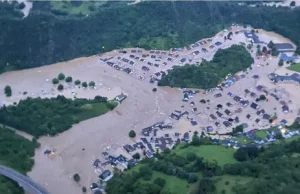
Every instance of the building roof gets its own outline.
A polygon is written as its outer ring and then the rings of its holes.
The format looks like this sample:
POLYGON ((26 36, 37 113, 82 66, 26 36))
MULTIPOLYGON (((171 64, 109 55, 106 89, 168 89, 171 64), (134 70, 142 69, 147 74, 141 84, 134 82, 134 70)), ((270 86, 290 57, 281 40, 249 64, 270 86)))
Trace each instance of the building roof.
POLYGON ((280 56, 280 60, 282 60, 286 62, 289 61, 294 61, 298 59, 298 57, 296 56, 289 56, 285 53, 282 53, 280 56))
POLYGON ((276 48, 279 52, 284 52, 284 51, 288 52, 292 52, 296 50, 295 49, 292 44, 288 43, 276 43, 274 44, 276 48))

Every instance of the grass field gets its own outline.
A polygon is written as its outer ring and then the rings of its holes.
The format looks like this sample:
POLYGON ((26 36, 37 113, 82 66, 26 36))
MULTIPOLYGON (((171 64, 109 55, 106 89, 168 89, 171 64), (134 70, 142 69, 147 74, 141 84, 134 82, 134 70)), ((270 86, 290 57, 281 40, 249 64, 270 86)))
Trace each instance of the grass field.
POLYGON ((267 132, 264 130, 260 130, 256 132, 257 137, 262 138, 260 139, 265 139, 267 136, 267 132))
POLYGON ((248 184, 251 180, 251 178, 247 177, 240 176, 222 175, 224 176, 216 177, 214 178, 215 182, 216 190, 216 194, 221 194, 225 192, 227 194, 239 194, 237 193, 236 193, 231 189, 235 186, 248 184))
POLYGON ((75 14, 73 15, 84 14, 82 15, 92 14, 97 8, 105 3, 106 3, 106 1, 92 2, 79 2, 60 1, 62 2, 55 1, 51 1, 51 5, 54 10, 57 10, 65 12, 69 14, 75 14))
POLYGON ((300 72, 300 63, 293 65, 289 67, 288 68, 288 69, 293 71, 300 72))
MULTIPOLYGON (((86 104, 80 108, 82 108, 86 110, 86 111, 76 114, 75 118, 81 121, 94 117, 99 116, 106 113, 111 110, 105 105, 107 104, 101 103, 95 103, 91 104, 86 104)), ((108 103, 112 103, 115 106, 117 106, 117 102, 115 101, 113 101, 108 103)))
POLYGON ((183 149, 177 148, 176 152, 177 154, 182 156, 186 156, 186 154, 192 152, 196 154, 197 156, 202 157, 207 160, 210 161, 218 161, 218 163, 221 167, 222 166, 225 164, 230 164, 238 162, 234 159, 234 157, 235 149, 222 146, 214 145, 203 145, 198 147, 190 146, 187 148, 183 149))
POLYGON ((245 136, 239 136, 239 137, 232 139, 238 141, 240 143, 244 144, 248 144, 250 142, 248 138, 245 136))

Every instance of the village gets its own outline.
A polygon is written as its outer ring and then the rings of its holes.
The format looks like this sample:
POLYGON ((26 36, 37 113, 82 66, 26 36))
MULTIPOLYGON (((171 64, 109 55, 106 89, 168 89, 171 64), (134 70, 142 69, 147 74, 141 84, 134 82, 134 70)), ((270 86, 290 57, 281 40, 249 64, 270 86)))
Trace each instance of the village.
POLYGON ((249 69, 234 75, 229 74, 218 86, 209 90, 191 89, 179 89, 182 93, 182 100, 179 104, 165 119, 137 131, 138 135, 132 144, 123 145, 123 150, 116 155, 113 151, 111 156, 109 150, 104 152, 105 160, 97 168, 105 169, 99 176, 99 186, 94 182, 90 189, 104 192, 103 183, 113 177, 113 167, 122 170, 129 169, 138 164, 139 160, 145 157, 152 158, 155 153, 170 149, 175 145, 182 142, 191 142, 194 132, 210 137, 213 144, 231 147, 235 149, 248 146, 255 146, 260 147, 283 138, 291 138, 300 134, 300 129, 290 131, 287 127, 295 121, 300 123, 300 105, 290 91, 300 83, 300 74, 292 72, 282 74, 282 68, 277 65, 280 59, 286 63, 299 62, 298 58, 293 55, 295 48, 291 43, 283 42, 278 43, 270 36, 246 26, 246 30, 238 25, 234 25, 229 29, 222 31, 213 38, 199 41, 183 48, 174 48, 169 51, 147 50, 137 48, 112 51, 118 54, 114 57, 100 56, 100 61, 117 70, 153 85, 172 68, 173 64, 182 65, 187 63, 198 65, 204 60, 211 60, 214 55, 210 54, 218 49, 228 48, 233 44, 241 44, 247 47, 255 61, 249 69), (266 46, 271 41, 275 42, 276 49, 280 52, 279 57, 273 57, 263 53, 258 55, 258 49, 266 46), (290 88, 277 86, 281 83, 294 85, 290 88), (233 129, 242 129, 233 134, 233 129))

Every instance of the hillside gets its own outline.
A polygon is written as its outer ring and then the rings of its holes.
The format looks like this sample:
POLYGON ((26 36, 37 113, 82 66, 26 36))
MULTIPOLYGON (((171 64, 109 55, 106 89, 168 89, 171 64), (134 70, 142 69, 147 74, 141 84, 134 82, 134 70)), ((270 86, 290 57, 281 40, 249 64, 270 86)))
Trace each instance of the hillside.
POLYGON ((32 12, 24 20, 14 16, 8 16, 0 12, 0 46, 1 50, 6 52, 0 52, 0 72, 9 70, 29 68, 54 63, 60 61, 64 61, 82 56, 86 56, 112 50, 117 48, 132 47, 142 47, 148 49, 152 48, 161 49, 166 49, 183 46, 205 37, 209 37, 213 35, 221 29, 234 23, 249 24, 257 28, 262 28, 276 32, 284 36, 289 38, 298 45, 300 45, 299 25, 294 25, 298 20, 300 9, 296 8, 292 10, 288 8, 262 7, 257 7, 253 8, 246 6, 240 6, 235 3, 221 2, 144 2, 129 6, 101 6, 98 11, 88 16, 59 15, 48 11, 47 5, 42 9, 44 2, 34 3, 32 12))
MULTIPOLYGON (((34 156, 34 150, 38 145, 36 142, 32 142, 16 134, 10 129, 0 127, 0 135, 1 139, 0 144, 0 162, 1 164, 12 168, 20 172, 25 174, 26 172, 30 171, 35 161, 31 158, 34 156)), ((13 194, 22 194, 24 193, 23 189, 19 187, 17 183, 3 176, 0 176, 0 193, 13 194)))
POLYGON ((180 194, 184 193, 197 194, 238 194, 242 193, 249 194, 279 194, 283 193, 296 194, 299 192, 300 173, 299 166, 300 141, 299 138, 295 141, 271 145, 270 147, 260 149, 252 147, 245 148, 241 148, 237 151, 232 148, 226 148, 222 146, 215 145, 211 145, 206 141, 198 140, 195 135, 191 144, 181 145, 173 150, 166 150, 162 153, 156 155, 157 160, 151 159, 146 159, 139 165, 128 172, 118 173, 108 182, 107 190, 108 194, 128 193, 139 194, 137 193, 150 194, 180 194), (238 161, 242 156, 246 156, 246 161, 238 161), (227 150, 224 157, 217 157, 227 150))

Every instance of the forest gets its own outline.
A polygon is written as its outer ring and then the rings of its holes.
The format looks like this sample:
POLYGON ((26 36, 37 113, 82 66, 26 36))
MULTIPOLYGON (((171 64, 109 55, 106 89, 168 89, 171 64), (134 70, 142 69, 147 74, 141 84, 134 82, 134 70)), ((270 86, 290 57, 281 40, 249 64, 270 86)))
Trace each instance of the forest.
POLYGON ((209 61, 204 61, 199 65, 191 65, 179 66, 175 67, 165 76, 158 82, 158 86, 166 86, 186 88, 196 88, 207 89, 215 87, 223 79, 230 73, 233 75, 238 72, 249 68, 254 61, 249 53, 244 46, 238 45, 234 45, 229 48, 225 49, 219 49, 214 56, 213 60, 209 61))
POLYGON ((29 98, 20 101, 17 105, 3 106, 0 109, 0 123, 9 126, 13 127, 19 130, 23 131, 36 137, 44 135, 49 135, 53 136, 71 128, 73 124, 77 123, 84 120, 104 114, 109 111, 115 108, 116 102, 111 101, 107 101, 107 98, 103 97, 97 96, 92 100, 84 99, 76 99, 74 100, 66 98, 63 96, 59 96, 55 98, 29 98))
MULTIPOLYGON (((10 167, 24 174, 29 171, 30 171, 34 163, 33 157, 35 148, 39 146, 35 140, 32 142, 18 135, 13 131, 9 128, 6 128, 2 126, 0 128, 0 161, 1 165, 6 165, 4 166, 10 167)), ((22 194, 24 193, 23 189, 19 187, 17 183, 3 176, 0 176, 0 193, 11 194, 22 194)))
POLYGON ((16 69, 21 69, 28 68, 50 64, 60 61, 64 61, 82 56, 92 55, 119 48, 130 47, 142 47, 148 49, 168 49, 174 47, 181 47, 203 38, 212 36, 217 32, 233 23, 250 24, 254 27, 274 31, 293 40, 298 47, 297 51, 299 54, 300 44, 300 26, 295 24, 299 23, 300 8, 293 9, 280 7, 280 8, 259 6, 255 7, 241 6, 234 2, 144 2, 129 6, 123 5, 113 6, 114 4, 101 7, 95 13, 88 16, 66 15, 61 15, 49 11, 49 2, 33 2, 33 10, 28 17, 22 19, 14 14, 7 15, 5 12, 9 12, 9 9, 0 9, 0 50, 6 52, 0 52, 0 72, 16 69))
MULTIPOLYGON (((235 152, 234 157, 236 161, 221 166, 218 160, 208 160, 204 154, 201 158, 194 152, 189 152, 190 147, 199 149, 212 146, 207 143, 203 144, 203 140, 195 134, 192 143, 178 146, 170 151, 168 149, 161 153, 156 153, 156 159, 144 159, 138 166, 123 173, 115 171, 115 175, 108 183, 107 190, 108 194, 128 193, 137 194, 179 194, 183 192, 188 194, 238 194, 242 193, 249 194, 280 194, 284 193, 295 194, 299 193, 300 187, 299 185, 300 181, 300 139, 289 142, 283 142, 260 148, 252 147, 241 148, 235 152), (242 160, 240 160, 246 153, 247 157, 242 160), (182 186, 178 186, 174 190, 174 184, 182 186), (169 183, 170 179, 174 183, 169 183), (184 156, 181 153, 186 152, 184 156), (198 141, 198 145, 194 143, 198 141)), ((219 146, 220 150, 224 146, 219 146)))

